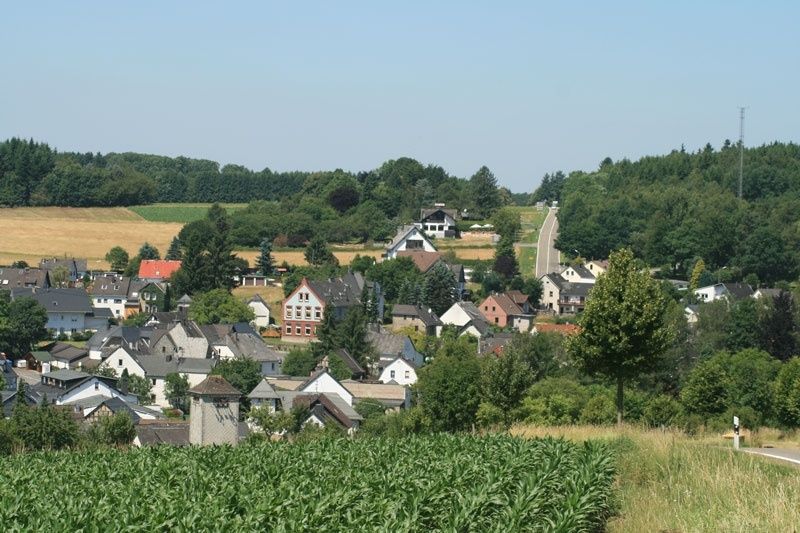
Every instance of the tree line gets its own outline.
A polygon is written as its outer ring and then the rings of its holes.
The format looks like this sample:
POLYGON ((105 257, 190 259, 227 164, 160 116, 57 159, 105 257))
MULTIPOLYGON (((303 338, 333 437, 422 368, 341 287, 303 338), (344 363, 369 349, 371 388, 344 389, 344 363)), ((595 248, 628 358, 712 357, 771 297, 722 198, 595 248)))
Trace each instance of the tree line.
POLYGON ((776 143, 744 150, 743 199, 737 198, 739 148, 727 140, 718 151, 709 144, 692 154, 681 148, 663 156, 643 157, 637 161, 605 159, 594 173, 574 172, 564 179, 556 173, 533 194, 534 199, 560 199, 558 248, 569 257, 580 255, 587 258, 606 258, 612 250, 628 245, 647 264, 660 267, 666 275, 687 279, 698 260, 702 259, 716 281, 736 281, 749 276, 752 282, 771 285, 781 280, 794 280, 799 273, 800 225, 800 144, 776 143))
MULTIPOLYGON (((171 157, 134 153, 113 153, 103 154, 58 152, 45 143, 13 138, 0 143, 0 205, 13 206, 41 205, 80 206, 131 205, 155 202, 286 202, 316 223, 329 217, 354 212, 368 220, 376 213, 383 213, 387 219, 418 217, 420 208, 444 201, 450 206, 469 209, 478 217, 486 217, 499 206, 513 203, 515 199, 507 189, 499 187, 489 168, 482 167, 468 180, 449 175, 441 166, 424 165, 413 159, 404 157, 387 161, 376 169, 355 173, 340 170, 312 172, 275 172, 268 168, 256 172, 239 165, 220 165, 213 161, 183 157, 171 157)), ((257 204, 250 214, 260 211, 263 205, 257 204)))

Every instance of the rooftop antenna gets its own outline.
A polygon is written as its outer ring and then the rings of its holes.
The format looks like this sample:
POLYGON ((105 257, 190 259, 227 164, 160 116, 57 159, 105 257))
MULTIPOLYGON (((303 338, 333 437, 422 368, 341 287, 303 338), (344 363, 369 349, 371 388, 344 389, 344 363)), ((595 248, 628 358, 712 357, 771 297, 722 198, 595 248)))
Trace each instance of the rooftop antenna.
POLYGON ((745 107, 739 107, 740 111, 740 133, 739 146, 740 150, 739 169, 738 192, 738 196, 741 200, 742 196, 743 170, 743 154, 744 143, 743 145, 744 137, 744 127, 745 107))

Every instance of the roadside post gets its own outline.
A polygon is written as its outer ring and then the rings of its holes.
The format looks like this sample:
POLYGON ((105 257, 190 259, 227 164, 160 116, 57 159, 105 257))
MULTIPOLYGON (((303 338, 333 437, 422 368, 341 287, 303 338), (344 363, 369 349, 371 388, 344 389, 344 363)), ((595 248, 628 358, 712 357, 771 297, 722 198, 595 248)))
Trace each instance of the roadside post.
POLYGON ((740 428, 739 419, 736 415, 733 418, 733 423, 734 435, 733 437, 734 449, 738 450, 740 446, 739 437, 739 430, 740 428))

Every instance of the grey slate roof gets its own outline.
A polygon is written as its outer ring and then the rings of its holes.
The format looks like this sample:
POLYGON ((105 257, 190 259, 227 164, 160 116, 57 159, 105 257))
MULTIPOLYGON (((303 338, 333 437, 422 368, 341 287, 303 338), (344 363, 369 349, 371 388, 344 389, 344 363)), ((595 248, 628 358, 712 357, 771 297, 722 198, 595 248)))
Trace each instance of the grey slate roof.
POLYGON ((326 304, 335 307, 349 307, 360 305, 361 294, 365 283, 363 276, 359 273, 349 273, 340 278, 323 280, 306 280, 309 286, 326 304))
POLYGON ((581 278, 590 279, 595 278, 595 274, 583 265, 577 265, 571 267, 581 278))
POLYGON ((12 299, 23 297, 31 297, 44 307, 48 313, 68 312, 69 313, 81 313, 89 316, 93 311, 88 293, 84 289, 68 288, 51 288, 45 289, 21 288, 11 290, 12 299))
POLYGON ((387 250, 390 250, 394 248, 400 243, 412 232, 416 229, 420 234, 421 238, 427 241, 432 245, 430 241, 418 227, 413 224, 408 225, 404 225, 398 228, 397 232, 393 238, 390 242, 386 247, 387 250))
POLYGON ((546 275, 551 282, 558 287, 561 296, 588 296, 589 291, 595 286, 591 283, 569 282, 565 280, 559 275, 555 273, 551 273, 546 275))
POLYGON ((69 381, 88 378, 91 377, 90 375, 85 373, 73 370, 64 369, 60 369, 55 371, 43 374, 42 375, 43 378, 53 379, 61 381, 69 381))
POLYGON ((723 284, 728 293, 736 299, 746 298, 752 296, 754 292, 750 285, 743 283, 725 283, 723 284))
POLYGON ((266 379, 262 379, 256 386, 248 395, 248 398, 253 399, 277 399, 280 397, 276 391, 272 386, 266 379))
MULTIPOLYGON (((458 211, 455 209, 436 207, 434 208, 422 208, 420 215, 420 221, 423 222, 428 218, 437 213, 440 212, 447 215, 456 220, 458 216, 458 211)), ((437 217, 436 221, 437 220, 443 220, 444 217, 437 217)))
POLYGON ((440 321, 433 312, 419 306, 416 306, 404 304, 394 304, 392 311, 392 316, 406 316, 420 319, 426 326, 434 326, 441 325, 440 321))
POLYGON ((216 359, 204 358, 181 358, 172 356, 169 361, 165 355, 146 355, 134 353, 132 355, 145 372, 148 377, 165 377, 171 373, 186 373, 209 374, 216 364, 216 359))
POLYGON ((33 268, 22 268, 0 267, 0 289, 7 289, 25 287, 35 287, 44 288, 49 284, 48 279, 48 271, 43 269, 33 268))
POLYGON ((160 422, 156 423, 140 424, 136 426, 136 433, 140 443, 143 446, 159 445, 164 444, 176 446, 189 446, 189 423, 170 423, 160 422))
POLYGON ((93 283, 89 292, 94 297, 102 296, 103 297, 127 297, 132 279, 114 275, 103 275, 96 278, 93 283))
POLYGON ((373 346, 379 355, 388 356, 394 356, 403 353, 406 336, 384 331, 380 331, 368 330, 365 340, 373 346))

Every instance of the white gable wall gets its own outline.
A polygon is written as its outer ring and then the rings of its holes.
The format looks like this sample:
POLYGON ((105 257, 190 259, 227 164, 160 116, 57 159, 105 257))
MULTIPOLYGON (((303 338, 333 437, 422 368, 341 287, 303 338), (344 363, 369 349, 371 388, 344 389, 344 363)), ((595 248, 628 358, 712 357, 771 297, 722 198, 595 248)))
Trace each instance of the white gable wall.
POLYGON ((386 366, 381 374, 379 380, 384 383, 388 383, 393 381, 401 385, 411 385, 417 382, 417 375, 415 369, 402 358, 398 358, 386 366))
POLYGON ((353 402, 353 395, 342 385, 334 378, 326 372, 319 375, 310 383, 300 390, 303 392, 307 392, 333 394, 339 395, 348 405, 352 406, 353 402))

